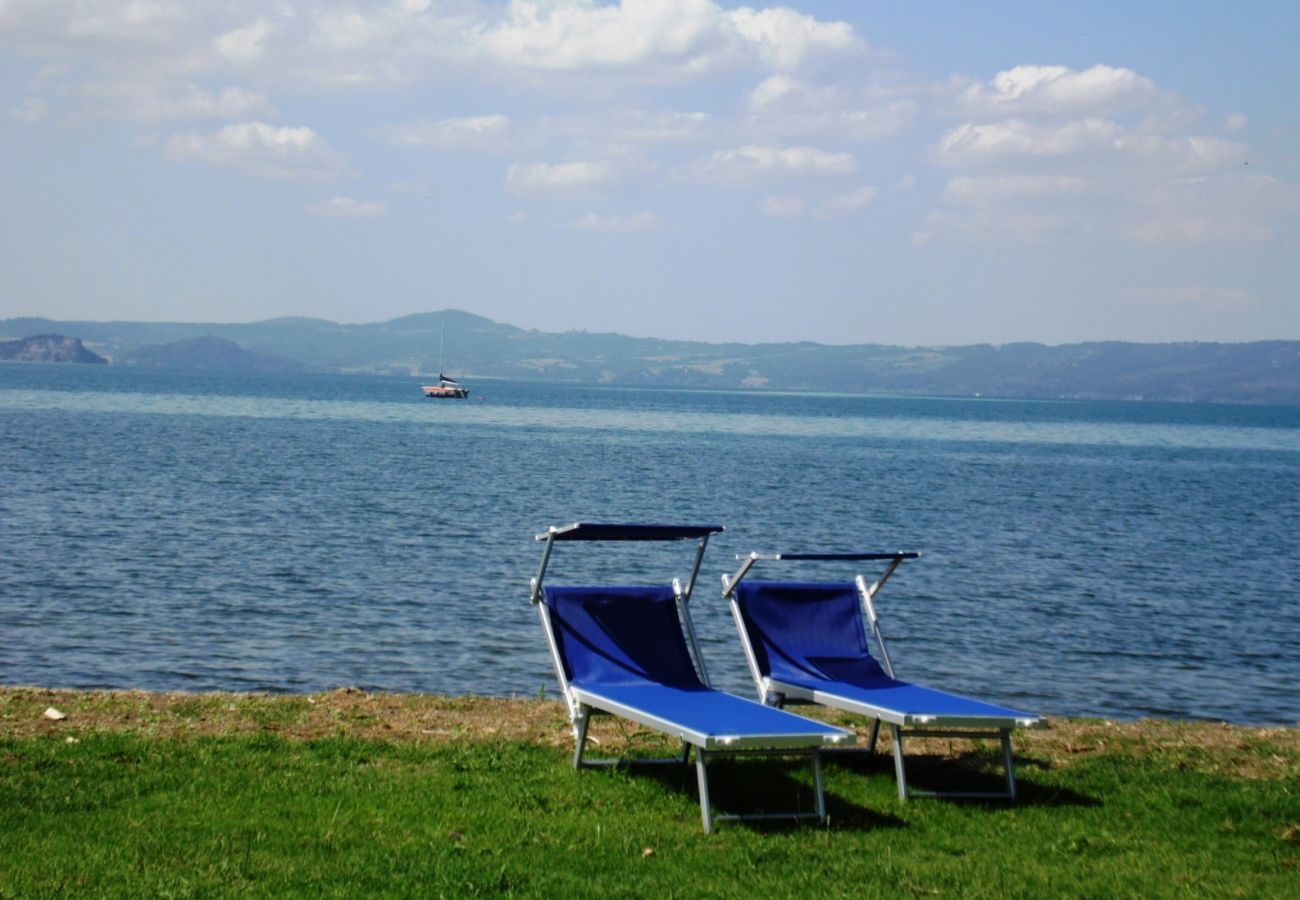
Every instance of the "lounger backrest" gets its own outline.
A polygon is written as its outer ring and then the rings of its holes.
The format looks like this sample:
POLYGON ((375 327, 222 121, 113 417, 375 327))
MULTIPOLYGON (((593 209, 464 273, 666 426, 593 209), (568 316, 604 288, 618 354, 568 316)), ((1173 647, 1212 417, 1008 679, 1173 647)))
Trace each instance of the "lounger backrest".
POLYGON ((690 654, 677 609, 676 599, 672 587, 616 586, 580 587, 547 585, 541 594, 549 612, 557 648, 568 681, 584 685, 648 683, 688 688, 702 687, 690 654))
POLYGON ((857 682, 885 675, 884 670, 870 652, 863 620, 862 603, 855 584, 851 582, 770 582, 745 580, 734 586, 734 596, 761 675, 787 681, 814 677, 857 682))

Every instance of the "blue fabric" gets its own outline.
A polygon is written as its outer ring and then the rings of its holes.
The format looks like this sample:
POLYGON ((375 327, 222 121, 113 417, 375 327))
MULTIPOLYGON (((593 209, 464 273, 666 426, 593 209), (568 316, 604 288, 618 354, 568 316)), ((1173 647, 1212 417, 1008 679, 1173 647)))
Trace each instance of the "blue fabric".
POLYGON ((743 581, 734 588, 744 624, 761 673, 781 681, 800 682, 808 678, 868 684, 887 677, 879 663, 870 653, 862 622, 861 603, 854 583, 815 583, 743 581))
POLYGON ((744 737, 830 736, 844 734, 840 729, 704 686, 688 688, 642 684, 578 684, 594 693, 616 704, 646 712, 666 722, 672 722, 713 737, 734 735, 744 737))
POLYGON ((568 681, 584 686, 649 683, 687 689, 705 689, 696 672, 683 632, 671 586, 619 586, 577 587, 544 587, 542 597, 550 611, 554 635, 568 681))
POLYGON ((742 581, 734 590, 761 675, 809 690, 821 691, 909 715, 947 717, 1037 718, 1031 714, 890 678, 869 651, 860 597, 854 583, 813 583, 742 581))

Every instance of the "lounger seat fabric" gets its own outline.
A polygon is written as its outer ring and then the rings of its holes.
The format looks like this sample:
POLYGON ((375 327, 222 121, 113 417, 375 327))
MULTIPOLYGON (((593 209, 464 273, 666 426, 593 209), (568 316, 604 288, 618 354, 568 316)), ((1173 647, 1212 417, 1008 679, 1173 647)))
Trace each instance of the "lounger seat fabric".
POLYGON ((1017 721, 1036 720, 1036 715, 891 678, 871 654, 862 622, 861 600, 855 583, 825 583, 744 581, 735 586, 735 595, 758 669, 779 692, 782 686, 837 697, 855 704, 895 714, 887 717, 902 722, 921 721, 936 718, 986 721, 991 726, 1013 726, 1017 721))

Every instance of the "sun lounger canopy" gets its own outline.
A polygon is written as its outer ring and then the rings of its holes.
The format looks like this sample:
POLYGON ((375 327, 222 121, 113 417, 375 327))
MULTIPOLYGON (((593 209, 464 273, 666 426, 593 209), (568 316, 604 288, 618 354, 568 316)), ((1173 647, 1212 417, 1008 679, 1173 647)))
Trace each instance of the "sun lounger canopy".
POLYGON ((749 558, 782 561, 878 561, 916 559, 920 557, 920 553, 912 551, 899 551, 884 553, 879 552, 867 553, 784 553, 768 555, 751 554, 746 556, 738 555, 736 559, 745 559, 749 558))
POLYGON ((556 541, 661 541, 698 539, 724 531, 723 525, 679 525, 616 523, 575 523, 564 527, 554 527, 544 533, 536 535, 536 541, 551 538, 556 541))

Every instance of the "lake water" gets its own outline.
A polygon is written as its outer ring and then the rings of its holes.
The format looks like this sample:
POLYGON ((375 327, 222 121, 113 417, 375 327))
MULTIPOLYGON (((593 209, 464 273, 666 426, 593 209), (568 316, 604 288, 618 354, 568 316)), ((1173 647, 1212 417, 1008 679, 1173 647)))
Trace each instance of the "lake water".
MULTIPOLYGON (((1300 725, 1300 408, 1069 402, 1024 402, 623 389, 500 382, 477 382, 470 402, 427 401, 413 378, 327 375, 241 376, 98 367, 1 364, 0 398, 0 684, 174 690, 316 691, 347 685, 393 691, 556 696, 554 675, 527 588, 541 555, 534 533, 579 520, 722 523, 728 528, 711 543, 692 606, 713 680, 747 696, 753 688, 719 585, 740 552, 919 550, 883 591, 879 602, 896 669, 904 677, 1051 714, 1130 718, 1149 715, 1300 725)), ((559 546, 547 579, 562 582, 665 581, 688 573, 692 544, 559 546)), ((851 577, 855 568, 769 563, 771 577, 851 577)))

